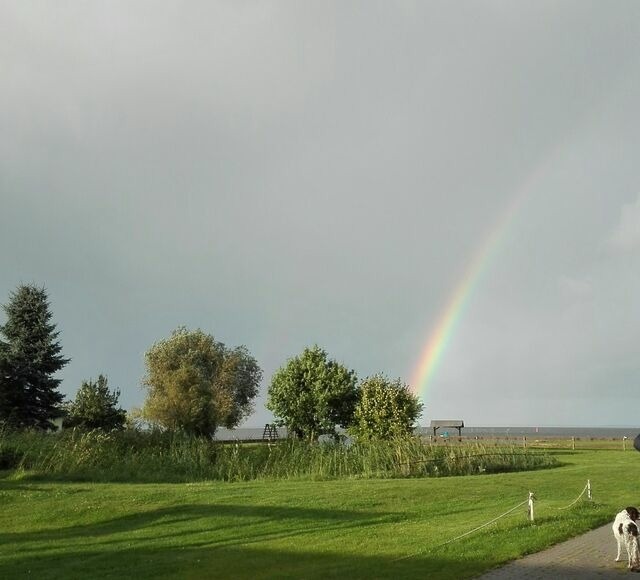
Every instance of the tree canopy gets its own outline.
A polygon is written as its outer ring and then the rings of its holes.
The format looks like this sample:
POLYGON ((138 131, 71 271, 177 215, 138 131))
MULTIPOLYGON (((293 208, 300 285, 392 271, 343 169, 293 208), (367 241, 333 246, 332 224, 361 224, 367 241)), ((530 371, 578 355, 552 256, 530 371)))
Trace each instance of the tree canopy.
POLYGON ((142 412, 144 418, 165 428, 184 431, 198 435, 212 435, 220 425, 230 428, 237 426, 253 410, 253 400, 257 394, 262 372, 256 361, 243 346, 231 349, 200 330, 189 330, 181 326, 168 338, 155 343, 145 355, 146 374, 142 382, 148 391, 142 412))
POLYGON ((422 411, 423 406, 419 401, 418 397, 411 392, 408 386, 399 379, 393 381, 380 374, 363 379, 359 387, 358 400, 349 432, 358 438, 369 439, 384 439, 408 436, 412 434, 415 422, 422 411))
POLYGON ((97 381, 83 381, 76 395, 75 400, 67 405, 67 416, 64 422, 64 427, 79 427, 85 429, 101 429, 106 430, 123 429, 126 419, 126 411, 118 407, 118 400, 121 392, 117 389, 111 391, 108 386, 107 376, 99 375, 97 381))
POLYGON ((3 306, 6 316, 6 322, 0 326, 0 334, 5 338, 0 340, 0 422, 15 428, 35 427, 42 428, 52 428, 51 419, 60 414, 63 396, 58 390, 60 382, 54 375, 68 363, 69 359, 62 356, 62 348, 58 340, 59 333, 51 321, 52 316, 46 290, 32 285, 20 285, 10 296, 9 302, 3 306))
POLYGON ((351 421, 357 397, 356 385, 357 379, 355 372, 329 358, 327 353, 317 345, 306 349, 300 355, 291 359, 274 374, 268 392, 267 408, 272 411, 280 423, 286 425, 290 431, 299 437, 314 439, 323 434, 336 435, 336 426, 347 427, 351 421))

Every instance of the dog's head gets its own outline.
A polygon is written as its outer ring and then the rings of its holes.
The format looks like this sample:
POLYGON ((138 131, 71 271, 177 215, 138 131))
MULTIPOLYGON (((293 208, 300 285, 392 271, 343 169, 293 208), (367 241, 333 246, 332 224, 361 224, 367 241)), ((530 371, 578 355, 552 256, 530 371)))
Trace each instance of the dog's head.
POLYGON ((626 511, 630 518, 634 521, 640 519, 640 514, 639 510, 635 507, 631 506, 625 508, 626 511))

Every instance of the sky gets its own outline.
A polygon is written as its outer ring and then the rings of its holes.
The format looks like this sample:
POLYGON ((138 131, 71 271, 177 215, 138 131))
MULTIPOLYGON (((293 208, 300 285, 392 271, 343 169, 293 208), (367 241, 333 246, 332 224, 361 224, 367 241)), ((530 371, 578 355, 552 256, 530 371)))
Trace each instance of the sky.
POLYGON ((260 426, 273 418, 263 407, 272 372, 314 343, 363 377, 379 372, 411 382, 426 345, 462 280, 468 279, 466 301, 427 383, 411 385, 425 402, 422 425, 433 419, 460 419, 473 426, 637 426, 640 356, 640 2, 545 1, 261 2, 44 2, 0 1, 0 304, 21 282, 46 286, 64 354, 72 359, 60 374, 62 392, 72 398, 82 380, 105 373, 127 409, 143 404, 144 352, 180 325, 204 330, 231 347, 245 344, 265 372, 255 411, 244 425, 260 426), (483 268, 471 270, 479 254, 483 268))

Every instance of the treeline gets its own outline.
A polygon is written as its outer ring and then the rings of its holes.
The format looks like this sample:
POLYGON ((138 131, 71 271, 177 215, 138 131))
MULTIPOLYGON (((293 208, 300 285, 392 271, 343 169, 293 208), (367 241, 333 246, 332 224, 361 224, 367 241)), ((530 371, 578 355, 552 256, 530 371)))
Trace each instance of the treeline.
POLYGON ((390 380, 380 373, 359 381, 354 371, 329 357, 320 346, 309 347, 276 370, 268 387, 267 406, 295 438, 272 444, 225 445, 211 438, 219 426, 233 428, 252 412, 263 371, 245 346, 230 348, 203 331, 178 328, 168 338, 158 341, 145 353, 145 374, 141 382, 148 392, 143 407, 128 414, 118 404, 120 390, 110 388, 106 377, 83 381, 73 400, 65 402, 55 376, 70 360, 63 355, 45 289, 25 284, 12 293, 5 307, 6 321, 0 328, 0 469, 13 470, 13 477, 39 477, 101 481, 168 481, 280 479, 284 478, 397 477, 459 475, 542 468, 558 464, 554 457, 515 448, 485 448, 477 444, 458 448, 431 445, 410 434, 423 406, 400 379, 390 380), (51 437, 52 420, 62 416, 67 429, 51 437), (341 442, 337 427, 345 428, 353 437, 348 445, 341 442), (330 435, 329 441, 317 444, 320 435, 330 435))
MULTIPOLYGON (((256 360, 244 346, 231 348, 201 330, 177 329, 169 337, 154 344, 145 354, 145 375, 141 381, 147 392, 143 407, 128 413, 118 405, 120 391, 109 387, 107 377, 103 375, 82 382, 73 400, 67 402, 59 391, 60 381, 54 376, 70 361, 62 353, 58 332, 53 322, 46 290, 33 285, 22 285, 10 294, 8 303, 3 306, 7 321, 0 327, 0 425, 10 429, 51 429, 55 418, 63 417, 66 427, 108 430, 148 426, 195 436, 212 436, 219 426, 234 428, 252 413, 263 374, 256 360)), ((321 435, 329 435, 338 440, 337 426, 361 440, 385 439, 410 436, 422 409, 420 401, 400 379, 390 380, 381 373, 359 381, 354 371, 330 358, 325 350, 316 345, 289 360, 274 374, 268 388, 267 408, 273 412, 278 423, 300 439, 314 441, 321 435)))

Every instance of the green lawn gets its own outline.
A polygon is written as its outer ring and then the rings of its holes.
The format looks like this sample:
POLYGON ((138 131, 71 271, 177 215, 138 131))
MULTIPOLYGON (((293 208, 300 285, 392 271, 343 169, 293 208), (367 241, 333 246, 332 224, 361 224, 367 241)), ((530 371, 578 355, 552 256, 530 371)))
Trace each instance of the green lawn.
POLYGON ((508 560, 542 548, 611 520, 621 507, 640 503, 638 488, 640 477, 640 455, 634 451, 600 451, 557 452, 563 464, 560 468, 523 473, 429 479, 306 481, 265 481, 246 483, 150 484, 65 483, 13 478, 8 473, 0 482, 0 578, 252 578, 469 578, 508 560), (535 525, 527 521, 524 507, 489 527, 451 545, 438 547, 443 542, 492 519, 525 499, 530 489, 538 496, 535 525), (563 511, 556 509, 572 502, 590 478, 595 502, 563 511))

